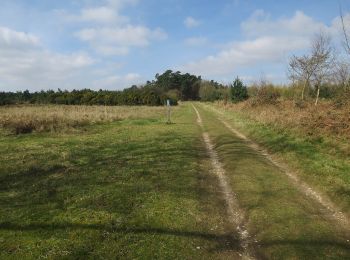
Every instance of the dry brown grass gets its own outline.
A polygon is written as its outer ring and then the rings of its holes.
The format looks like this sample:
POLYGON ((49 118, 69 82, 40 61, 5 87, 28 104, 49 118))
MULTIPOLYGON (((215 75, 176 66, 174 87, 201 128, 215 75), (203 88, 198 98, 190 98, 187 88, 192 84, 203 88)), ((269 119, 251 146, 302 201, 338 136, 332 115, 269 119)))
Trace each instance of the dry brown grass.
POLYGON ((342 107, 338 108, 331 102, 324 101, 320 102, 318 106, 314 106, 313 103, 309 103, 305 102, 302 107, 298 106, 294 101, 282 100, 274 105, 268 105, 252 106, 248 99, 248 101, 237 104, 227 104, 225 108, 241 112, 248 117, 261 123, 272 125, 293 130, 300 133, 312 136, 329 137, 335 138, 341 140, 346 140, 350 142, 350 104, 342 107))
POLYGON ((90 124, 128 119, 139 119, 153 117, 160 117, 164 112, 164 108, 160 107, 147 107, 139 106, 135 107, 121 106, 74 106, 52 105, 45 105, 41 106, 14 106, 0 107, 0 127, 7 129, 16 134, 24 133, 52 131, 60 131, 90 124))

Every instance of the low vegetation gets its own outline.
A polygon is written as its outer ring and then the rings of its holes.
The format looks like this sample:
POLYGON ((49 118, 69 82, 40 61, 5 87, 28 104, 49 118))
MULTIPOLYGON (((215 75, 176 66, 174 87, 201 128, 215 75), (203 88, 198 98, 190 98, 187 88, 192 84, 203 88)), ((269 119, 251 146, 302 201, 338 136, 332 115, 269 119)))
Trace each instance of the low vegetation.
MULTIPOLYGON (((227 217, 225 203, 218 181, 212 171, 202 138, 202 129, 196 124, 196 115, 190 103, 182 103, 173 113, 173 124, 165 124, 163 108, 124 107, 124 120, 88 125, 84 132, 44 133, 35 133, 24 135, 6 135, 0 132, 0 259, 6 259, 83 259, 87 258, 166 259, 238 259, 242 253, 237 231, 227 217)), ((197 106, 202 116, 205 130, 209 133, 226 171, 229 182, 246 214, 245 219, 254 253, 258 258, 267 259, 282 258, 311 259, 323 255, 330 258, 347 258, 350 253, 344 232, 326 217, 320 208, 301 194, 277 169, 224 127, 215 114, 198 103, 197 106)), ((228 109, 227 118, 235 115, 228 109)), ((85 107, 91 112, 95 107, 85 107)))
POLYGON ((124 112, 130 119, 88 126, 83 133, 35 133, 17 136, 0 134, 0 259, 132 259, 209 259, 238 258, 239 248, 235 231, 229 224, 225 214, 225 207, 215 177, 209 171, 208 159, 201 142, 201 133, 194 120, 195 113, 190 105, 178 107, 179 111, 173 114, 174 124, 165 124, 163 116, 158 109, 125 108, 124 112))
POLYGON ((279 86, 262 79, 248 87, 237 77, 233 83, 227 86, 187 73, 167 71, 141 86, 133 86, 122 91, 86 90, 0 93, 0 259, 123 258, 134 259, 236 259, 243 253, 237 230, 227 218, 225 202, 209 161, 201 137, 203 130, 209 135, 227 176, 227 180, 244 212, 245 225, 250 235, 247 239, 258 259, 314 259, 322 256, 333 259, 349 259, 349 233, 330 216, 328 211, 300 191, 297 186, 292 184, 282 171, 225 126, 229 125, 243 132, 291 168, 299 178, 321 194, 331 199, 347 218, 350 214, 350 68, 335 60, 329 40, 325 35, 318 35, 314 40, 309 54, 291 57, 289 64, 291 85, 279 86), (203 129, 196 124, 196 115, 190 103, 177 101, 206 101, 206 104, 195 102, 203 120, 203 129), (167 99, 175 106, 172 111, 172 124, 165 124, 166 109, 162 107, 167 99))
POLYGON ((333 103, 329 102, 322 102, 316 108, 313 102, 308 103, 304 103, 303 109, 296 106, 294 102, 281 100, 277 105, 252 106, 248 101, 237 104, 231 104, 217 103, 216 107, 224 110, 228 119, 231 120, 235 127, 239 128, 257 142, 269 149, 271 153, 276 155, 283 160, 303 178, 306 182, 311 184, 338 204, 340 205, 343 211, 350 215, 350 179, 348 174, 350 171, 350 120, 349 116, 350 110, 350 106, 345 106, 340 109, 335 109, 333 103))
POLYGON ((111 122, 125 119, 142 118, 148 117, 150 113, 160 116, 165 113, 164 108, 158 107, 148 107, 136 106, 132 107, 120 106, 116 107, 112 106, 71 106, 49 105, 25 105, 19 106, 0 107, 0 127, 1 127, 12 133, 19 134, 35 132, 60 131, 64 131, 89 125, 96 123, 107 122, 111 122))
POLYGON ((255 120, 260 123, 274 127, 278 127, 286 130, 290 130, 302 136, 317 139, 331 139, 339 142, 343 142, 343 147, 346 147, 350 142, 350 105, 345 105, 340 108, 332 101, 324 101, 319 104, 319 106, 315 107, 312 102, 304 102, 301 108, 299 103, 290 100, 276 99, 273 102, 277 104, 266 103, 262 106, 256 106, 255 101, 251 100, 237 104, 226 104, 225 107, 230 110, 238 112, 250 119, 255 120))
MULTIPOLYGON (((345 161, 344 156, 339 158, 332 166, 340 166, 333 174, 323 169, 332 163, 330 158, 325 157, 326 153, 318 146, 314 147, 308 143, 303 142, 286 135, 281 136, 278 132, 244 117, 244 113, 238 113, 230 107, 215 106, 223 115, 215 111, 212 104, 207 105, 198 105, 206 129, 215 144, 215 149, 218 153, 219 157, 225 168, 227 177, 238 200, 245 213, 245 224, 250 234, 250 240, 255 248, 255 252, 258 259, 315 259, 321 256, 327 259, 346 259, 350 255, 348 235, 339 225, 331 220, 327 212, 319 205, 299 191, 298 186, 293 184, 283 172, 259 152, 248 146, 247 142, 231 132, 218 118, 222 118, 226 123, 240 130, 271 149, 273 153, 283 155, 300 152, 304 148, 303 160, 293 157, 294 162, 302 164, 312 162, 306 174, 312 170, 314 175, 306 179, 323 192, 328 191, 332 193, 335 187, 349 189, 350 178, 346 175, 350 168, 350 160, 345 161), (315 181, 310 181, 313 177, 315 181)), ((349 193, 344 192, 343 194, 337 193, 345 212, 350 213, 349 193)))

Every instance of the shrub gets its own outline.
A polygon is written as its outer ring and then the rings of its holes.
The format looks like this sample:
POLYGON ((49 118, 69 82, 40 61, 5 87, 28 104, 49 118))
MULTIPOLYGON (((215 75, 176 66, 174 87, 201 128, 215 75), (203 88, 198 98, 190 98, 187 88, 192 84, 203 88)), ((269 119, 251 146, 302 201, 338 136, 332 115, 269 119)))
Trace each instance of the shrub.
POLYGON ((281 97, 280 91, 271 84, 268 84, 263 82, 259 85, 254 86, 253 88, 255 88, 254 91, 255 92, 250 102, 251 105, 276 105, 279 101, 280 95, 281 97))
POLYGON ((339 92, 335 98, 334 98, 333 102, 335 107, 337 108, 341 108, 350 104, 350 89, 343 89, 343 91, 339 91, 339 92))
POLYGON ((235 103, 243 101, 249 98, 247 88, 239 78, 237 77, 233 83, 234 84, 230 86, 230 89, 231 101, 235 103))
MULTIPOLYGON (((38 105, 27 105, 25 106, 16 106, 0 107, 0 129, 4 129, 15 134, 26 134, 34 132, 63 132, 86 126, 91 124, 116 121, 124 119, 143 118, 149 118, 150 115, 158 117, 163 116, 164 109, 161 107, 137 106, 130 107, 124 106, 74 106, 52 105, 48 106, 38 105)), ((176 104, 174 100, 173 105, 176 104)))
POLYGON ((33 122, 18 122, 18 123, 13 125, 14 132, 16 135, 21 134, 23 134, 32 133, 35 128, 35 124, 34 126, 33 122))
POLYGON ((307 107, 307 103, 303 100, 299 99, 294 102, 294 106, 301 109, 305 109, 307 107))

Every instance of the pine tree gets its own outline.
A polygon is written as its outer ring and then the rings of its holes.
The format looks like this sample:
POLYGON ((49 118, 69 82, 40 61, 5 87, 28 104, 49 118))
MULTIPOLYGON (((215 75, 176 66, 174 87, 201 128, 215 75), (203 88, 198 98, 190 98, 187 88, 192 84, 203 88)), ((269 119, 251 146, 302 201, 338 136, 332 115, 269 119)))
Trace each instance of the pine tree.
POLYGON ((230 89, 231 101, 235 103, 248 99, 248 92, 247 88, 239 78, 237 77, 233 83, 234 84, 230 86, 230 89))

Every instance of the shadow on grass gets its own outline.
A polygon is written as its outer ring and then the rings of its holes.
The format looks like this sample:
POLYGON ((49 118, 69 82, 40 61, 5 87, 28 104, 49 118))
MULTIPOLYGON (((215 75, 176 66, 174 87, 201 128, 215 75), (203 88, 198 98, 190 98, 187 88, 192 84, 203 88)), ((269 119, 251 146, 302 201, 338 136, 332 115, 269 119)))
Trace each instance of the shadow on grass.
MULTIPOLYGON (((160 235, 181 237, 196 238, 217 242, 217 246, 215 250, 221 251, 230 250, 235 250, 239 251, 241 249, 239 240, 236 234, 213 234, 194 231, 185 231, 172 229, 145 227, 147 228, 139 227, 141 228, 133 227, 113 227, 113 225, 94 224, 62 223, 51 223, 53 224, 36 223, 25 225, 21 225, 8 222, 0 223, 0 230, 11 231, 23 231, 54 230, 85 230, 83 229, 107 231, 114 233, 133 234, 141 234, 160 235)), ((332 246, 333 248, 344 249, 350 252, 350 247, 349 243, 335 241, 323 239, 314 240, 302 239, 287 239, 283 240, 272 240, 259 242, 257 245, 260 247, 282 246, 287 245, 307 247, 332 246)))
MULTIPOLYGON (((194 168, 190 165, 190 161, 207 159, 207 154, 203 152, 201 140, 190 135, 164 132, 160 132, 156 137, 131 140, 123 144, 119 140, 111 141, 111 137, 93 142, 95 140, 87 140, 82 143, 83 149, 75 150, 69 159, 71 167, 67 168, 56 163, 50 165, 51 161, 26 169, 22 167, 11 173, 4 174, 0 180, 0 191, 7 192, 0 200, 0 205, 8 212, 8 216, 3 216, 2 220, 11 219, 18 223, 49 221, 73 206, 79 209, 88 209, 116 214, 126 219, 132 217, 133 212, 138 211, 149 198, 165 194, 167 198, 175 198, 179 201, 198 200, 201 195, 210 196, 218 196, 214 192, 198 184, 201 174, 193 174, 194 168), (54 174, 61 174, 57 178, 54 174)), ((128 228, 116 228, 109 225, 77 224, 66 223, 58 224, 37 224, 21 225, 4 222, 0 224, 0 230, 29 231, 44 230, 54 232, 55 230, 74 229, 112 230, 116 232, 160 234, 187 237, 194 237, 221 242, 224 246, 228 245, 232 250, 238 246, 237 239, 229 235, 216 235, 197 232, 179 231, 167 229, 147 228, 136 229, 128 228)), ((138 223, 142 225, 148 225, 145 223, 138 223)))
POLYGON ((4 222, 0 224, 0 230, 9 231, 37 231, 41 230, 50 231, 65 230, 63 231, 72 230, 93 230, 108 231, 112 233, 130 234, 139 235, 159 235, 202 239, 216 243, 215 251, 230 251, 228 250, 240 251, 241 249, 240 242, 236 234, 214 234, 206 233, 195 231, 185 231, 173 229, 145 227, 136 228, 138 227, 115 227, 112 225, 95 224, 63 223, 53 223, 49 224, 40 223, 36 223, 25 225, 21 225, 8 222, 4 222))
POLYGON ((1 186, 0 191, 5 191, 12 188, 17 187, 22 187, 36 180, 46 178, 50 176, 51 175, 62 172, 64 172, 68 169, 64 165, 54 164, 47 167, 34 166, 30 166, 28 169, 24 169, 16 173, 9 173, 6 175, 0 176, 0 184, 1 186))

